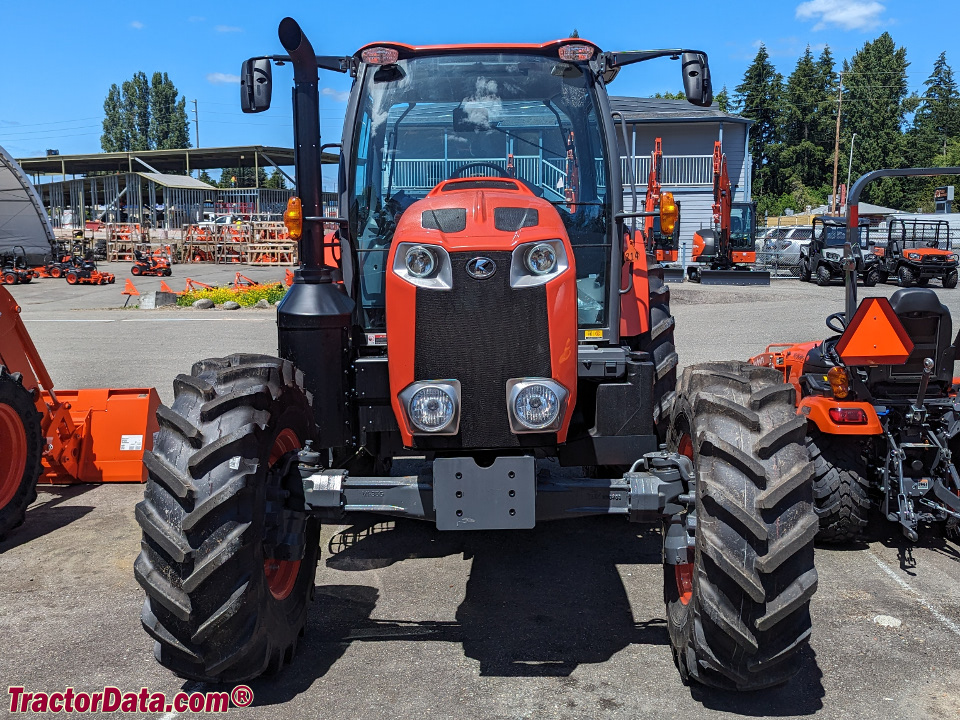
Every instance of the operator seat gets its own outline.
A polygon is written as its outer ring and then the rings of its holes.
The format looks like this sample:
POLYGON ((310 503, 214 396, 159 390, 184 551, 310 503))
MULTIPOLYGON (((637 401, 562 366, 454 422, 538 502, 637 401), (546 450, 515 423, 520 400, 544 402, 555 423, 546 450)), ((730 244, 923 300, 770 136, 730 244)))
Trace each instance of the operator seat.
POLYGON ((934 290, 923 288, 907 288, 896 291, 890 298, 891 307, 900 320, 915 347, 904 365, 885 365, 868 368, 868 382, 874 395, 878 397, 915 397, 926 357, 932 358, 935 363, 927 395, 931 397, 946 395, 952 384, 957 343, 952 336, 952 322, 949 309, 941 303, 934 290))

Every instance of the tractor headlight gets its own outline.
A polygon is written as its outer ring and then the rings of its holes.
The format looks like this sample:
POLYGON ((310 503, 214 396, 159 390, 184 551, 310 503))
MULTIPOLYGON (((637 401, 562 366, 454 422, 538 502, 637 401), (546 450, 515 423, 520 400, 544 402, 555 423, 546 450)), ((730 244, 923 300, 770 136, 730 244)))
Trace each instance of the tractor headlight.
POLYGON ((568 395, 567 389, 552 379, 522 378, 509 380, 507 384, 507 397, 508 413, 512 431, 516 433, 555 431, 560 427, 568 395))
POLYGON ((906 256, 908 259, 915 260, 920 260, 921 258, 920 254, 916 253, 907 253, 906 256))
POLYGON ((412 284, 425 288, 440 290, 448 290, 452 288, 452 271, 449 256, 446 250, 439 246, 405 242, 398 244, 394 255, 393 266, 393 272, 412 284))
POLYGON ((549 240, 530 243, 525 243, 518 246, 512 252, 510 272, 510 286, 514 288, 538 286, 546 283, 565 272, 569 268, 569 263, 564 245, 561 240, 549 240))
POLYGON ((460 408, 460 382, 455 380, 441 380, 415 382, 403 390, 399 397, 414 428, 414 434, 453 435, 458 432, 460 408))
POLYGON ((437 264, 437 258, 435 252, 423 245, 416 245, 407 249, 404 255, 404 259, 405 265, 408 271, 413 277, 420 278, 424 278, 430 276, 436 268, 437 264))
POLYGON ((527 268, 530 272, 536 275, 546 275, 553 271, 557 265, 557 257, 556 252, 550 244, 544 243, 540 243, 531 247, 525 254, 524 261, 527 268))
POLYGON ((947 262, 957 262, 958 260, 958 255, 956 254, 950 254, 946 257, 947 262))

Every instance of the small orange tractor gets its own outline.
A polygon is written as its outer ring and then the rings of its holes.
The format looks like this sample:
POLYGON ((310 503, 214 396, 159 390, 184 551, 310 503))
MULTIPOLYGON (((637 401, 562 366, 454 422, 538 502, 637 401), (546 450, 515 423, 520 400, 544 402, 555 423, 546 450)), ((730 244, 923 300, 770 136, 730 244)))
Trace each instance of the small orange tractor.
POLYGON ((70 264, 65 264, 62 272, 67 283, 72 285, 83 284, 103 285, 115 283, 115 274, 99 271, 92 253, 88 253, 83 261, 79 261, 74 257, 70 264))
POLYGON ((27 267, 26 254, 22 246, 14 246, 11 250, 0 257, 0 283, 9 285, 30 283, 36 275, 33 269, 27 267))
POLYGON ((755 270, 747 266, 756 262, 756 208, 754 202, 733 202, 733 190, 729 178, 726 160, 720 140, 714 143, 713 164, 713 186, 712 227, 698 230, 693 237, 693 264, 687 267, 687 275, 690 280, 704 284, 770 285, 770 272, 755 270))
POLYGON ((842 543, 856 538, 867 525, 871 507, 878 507, 886 519, 898 523, 907 539, 917 542, 922 526, 943 522, 949 532, 960 526, 960 477, 956 468, 960 444, 960 408, 954 368, 958 347, 949 310, 931 289, 905 287, 890 297, 868 297, 856 306, 858 201, 864 185, 877 177, 959 174, 960 168, 916 168, 874 171, 860 178, 850 192, 844 251, 847 299, 845 312, 828 316, 827 327, 836 334, 826 340, 771 346, 750 361, 755 365, 776 368, 796 391, 797 412, 806 427, 817 512, 820 517, 819 540, 842 543))
POLYGON ((35 499, 37 482, 64 484, 146 480, 146 471, 142 466, 143 453, 152 448, 153 434, 159 429, 155 417, 159 399, 155 389, 112 389, 56 390, 19 315, 20 309, 7 289, 0 287, 0 538, 23 522, 27 506, 35 499))
POLYGON ((169 259, 161 253, 146 253, 138 248, 134 248, 134 264, 131 269, 131 274, 135 276, 159 276, 168 277, 172 275, 172 271, 169 259))

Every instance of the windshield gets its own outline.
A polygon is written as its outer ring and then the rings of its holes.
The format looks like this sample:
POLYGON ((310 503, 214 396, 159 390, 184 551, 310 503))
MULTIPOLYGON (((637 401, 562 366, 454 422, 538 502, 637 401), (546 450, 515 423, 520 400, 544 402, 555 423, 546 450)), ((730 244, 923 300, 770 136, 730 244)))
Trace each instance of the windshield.
POLYGON ((514 176, 558 209, 574 248, 578 282, 580 327, 605 325, 609 264, 608 208, 605 177, 605 152, 591 77, 580 66, 534 55, 489 53, 469 55, 428 56, 399 61, 394 65, 364 68, 351 154, 348 193, 350 229, 359 263, 360 303, 367 328, 385 328, 384 266, 397 221, 403 212, 441 182, 451 177, 514 176))
POLYGON ((732 248, 736 250, 754 250, 755 246, 754 231, 754 207, 750 204, 739 204, 731 206, 730 221, 730 243, 732 248))
MULTIPOLYGON (((846 227, 842 225, 827 224, 823 224, 819 226, 817 234, 823 242, 825 247, 829 247, 842 248, 846 241, 846 227)), ((858 241, 861 247, 864 247, 869 238, 869 226, 863 225, 858 227, 858 241)))

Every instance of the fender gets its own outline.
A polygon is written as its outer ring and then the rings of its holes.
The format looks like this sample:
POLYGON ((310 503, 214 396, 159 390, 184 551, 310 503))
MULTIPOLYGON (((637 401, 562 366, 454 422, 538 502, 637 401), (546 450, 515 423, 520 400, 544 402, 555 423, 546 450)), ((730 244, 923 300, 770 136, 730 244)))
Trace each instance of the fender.
POLYGON ((858 435, 865 436, 882 434, 883 430, 874 406, 870 403, 862 402, 844 402, 831 398, 819 396, 809 396, 802 399, 798 405, 797 413, 804 416, 822 432, 826 434, 837 435, 858 435), (853 409, 860 409, 864 411, 867 421, 862 424, 845 424, 837 423, 830 418, 829 412, 830 408, 853 409))
MULTIPOLYGON (((620 297, 620 337, 636 336, 649 331, 650 327, 649 286, 648 274, 647 251, 643 237, 638 230, 634 238, 636 246, 630 254, 635 258, 631 261, 625 261, 621 268, 620 287, 630 286, 630 290, 620 297)), ((629 253, 631 244, 629 232, 623 242, 629 253)))

